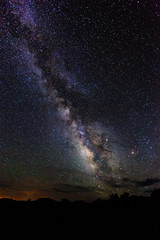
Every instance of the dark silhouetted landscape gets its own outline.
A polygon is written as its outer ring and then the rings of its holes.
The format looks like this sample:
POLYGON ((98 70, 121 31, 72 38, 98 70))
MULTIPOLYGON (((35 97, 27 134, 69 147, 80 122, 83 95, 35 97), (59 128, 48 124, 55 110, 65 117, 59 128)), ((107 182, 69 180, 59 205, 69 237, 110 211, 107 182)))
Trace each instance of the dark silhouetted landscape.
POLYGON ((17 201, 10 199, 0 199, 1 225, 1 234, 7 239, 27 240, 36 239, 44 239, 48 240, 55 239, 111 239, 119 239, 123 237, 122 239, 159 239, 160 235, 160 189, 152 191, 151 197, 143 197, 131 196, 127 193, 123 193, 119 198, 117 194, 112 194, 108 200, 104 200, 98 199, 92 203, 88 203, 81 201, 71 202, 66 199, 64 199, 60 202, 49 199, 39 199, 35 201, 27 200, 29 201, 17 201))

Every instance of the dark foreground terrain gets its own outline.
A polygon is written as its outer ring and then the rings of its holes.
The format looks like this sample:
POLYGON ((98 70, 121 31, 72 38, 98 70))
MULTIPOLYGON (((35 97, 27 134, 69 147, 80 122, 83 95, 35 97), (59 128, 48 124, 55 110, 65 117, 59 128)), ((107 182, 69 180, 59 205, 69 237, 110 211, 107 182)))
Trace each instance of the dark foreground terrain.
POLYGON ((76 240, 81 239, 98 239, 96 240, 105 239, 160 239, 160 190, 155 190, 151 195, 151 197, 139 197, 133 196, 129 197, 129 195, 125 193, 119 199, 117 195, 111 195, 110 200, 104 201, 99 199, 92 203, 91 204, 80 201, 72 203, 67 200, 62 200, 60 203, 50 199, 40 199, 36 201, 16 201, 9 199, 0 199, 0 216, 1 221, 0 230, 1 235, 0 239, 30 240, 35 239, 53 240, 60 239, 72 239, 76 240))

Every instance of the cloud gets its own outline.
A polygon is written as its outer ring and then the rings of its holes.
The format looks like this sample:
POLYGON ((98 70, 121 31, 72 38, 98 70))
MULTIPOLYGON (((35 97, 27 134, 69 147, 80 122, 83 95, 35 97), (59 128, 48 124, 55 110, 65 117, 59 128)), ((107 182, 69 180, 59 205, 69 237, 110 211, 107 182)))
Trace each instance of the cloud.
POLYGON ((152 185, 156 183, 159 183, 160 181, 160 179, 158 178, 150 179, 146 179, 143 181, 139 181, 135 180, 137 181, 134 180, 134 181, 130 179, 126 178, 123 178, 123 183, 130 183, 135 184, 136 187, 143 187, 152 185))
POLYGON ((113 188, 120 188, 124 187, 124 185, 118 184, 114 184, 110 186, 113 188))
POLYGON ((1 182, 0 183, 0 189, 12 188, 12 185, 10 184, 5 183, 1 182))
POLYGON ((123 178, 123 182, 126 183, 130 182, 132 181, 128 178, 123 178))
POLYGON ((143 187, 150 186, 157 183, 160 183, 160 178, 148 179, 143 180, 145 181, 132 180, 128 178, 123 178, 122 182, 116 183, 114 180, 106 181, 108 184, 109 185, 113 188, 124 188, 128 187, 126 188, 133 187, 143 187))
POLYGON ((67 184, 63 184, 63 185, 58 186, 55 188, 53 188, 53 191, 64 193, 87 193, 92 191, 93 190, 87 187, 77 185, 79 186, 76 186, 67 184))
POLYGON ((143 187, 152 185, 156 183, 160 182, 160 179, 156 178, 158 179, 147 179, 144 181, 135 181, 136 186, 139 187, 143 187))

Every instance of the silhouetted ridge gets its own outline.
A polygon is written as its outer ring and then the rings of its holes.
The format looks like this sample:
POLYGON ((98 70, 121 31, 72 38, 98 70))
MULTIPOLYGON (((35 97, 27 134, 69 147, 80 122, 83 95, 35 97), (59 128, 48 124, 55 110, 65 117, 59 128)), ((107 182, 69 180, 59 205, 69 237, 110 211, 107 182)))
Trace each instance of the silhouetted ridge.
POLYGON ((111 235, 113 240, 115 238, 120 239, 121 235, 125 239, 131 239, 132 236, 135 239, 140 238, 149 239, 159 239, 160 235, 160 189, 159 189, 152 192, 151 197, 131 196, 127 193, 122 194, 120 197, 116 194, 112 194, 108 200, 98 199, 91 203, 87 203, 83 201, 70 202, 69 200, 64 199, 60 202, 47 198, 41 198, 35 201, 27 200, 29 201, 17 201, 10 199, 0 199, 1 227, 1 235, 5 234, 5 239, 27 240, 38 239, 52 240, 61 239, 97 239, 95 240, 107 239, 111 235))

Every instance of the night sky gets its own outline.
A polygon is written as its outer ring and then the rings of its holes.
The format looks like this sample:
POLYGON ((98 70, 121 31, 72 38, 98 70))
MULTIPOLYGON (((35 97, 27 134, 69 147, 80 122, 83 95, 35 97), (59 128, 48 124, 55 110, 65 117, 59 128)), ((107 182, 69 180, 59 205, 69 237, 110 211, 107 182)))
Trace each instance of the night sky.
POLYGON ((111 193, 121 194, 125 192, 138 195, 146 195, 160 186, 160 110, 159 106, 160 98, 160 2, 155 0, 45 0, 0 0, 0 7, 0 166, 0 197, 7 197, 15 199, 36 199, 42 197, 48 197, 57 200, 66 199, 91 201, 97 198, 108 198, 111 193))

